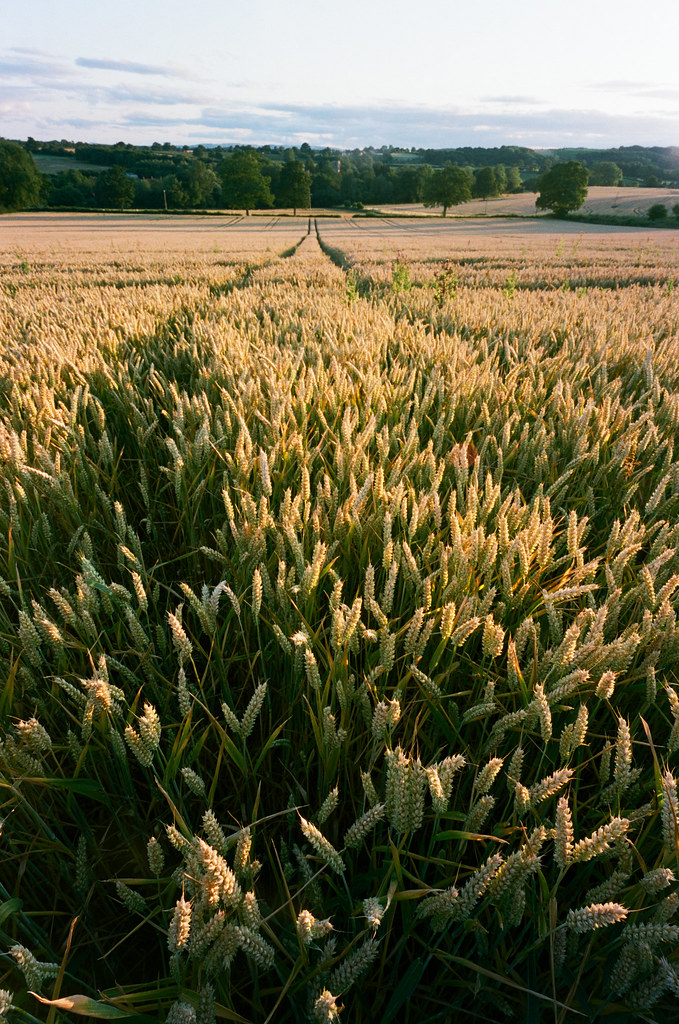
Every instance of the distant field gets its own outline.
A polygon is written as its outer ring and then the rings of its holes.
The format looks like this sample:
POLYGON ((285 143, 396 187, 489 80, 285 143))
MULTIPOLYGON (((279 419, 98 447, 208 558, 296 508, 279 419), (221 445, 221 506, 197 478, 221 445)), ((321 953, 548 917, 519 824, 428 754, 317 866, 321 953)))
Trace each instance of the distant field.
POLYGON ((653 188, 623 188, 591 187, 583 209, 584 213, 611 214, 621 216, 641 214, 645 214, 650 206, 656 203, 663 203, 671 208, 675 204, 679 203, 679 189, 653 188))
POLYGON ((147 256, 155 253, 224 252, 235 258, 253 253, 280 254, 299 241, 308 229, 308 217, 280 218, 275 215, 222 217, 194 215, 171 217, 163 214, 65 213, 40 212, 8 215, 2 218, 2 260, 12 253, 23 252, 53 256, 58 262, 74 254, 134 254, 147 256))
MULTIPOLYGON (((670 207, 679 202, 679 189, 647 188, 617 188, 594 186, 589 189, 587 199, 580 213, 607 214, 625 216, 645 213, 651 205, 660 201, 670 207)), ((528 192, 505 196, 495 199, 482 200, 478 199, 451 208, 448 213, 449 217, 486 215, 490 216, 529 215, 536 214, 535 204, 537 193, 528 192)), ((436 214, 436 209, 426 208, 420 204, 375 206, 384 212, 416 214, 430 216, 436 214)))
POLYGON ((42 173, 49 174, 55 174, 63 171, 76 170, 94 172, 100 172, 106 170, 111 165, 105 164, 95 164, 68 157, 55 156, 49 154, 33 153, 32 155, 38 168, 42 173))
MULTIPOLYGON (((309 216, 280 216, 275 212, 245 216, 190 215, 40 212, 5 215, 2 219, 2 246, 0 260, 7 263, 18 253, 42 254, 59 261, 84 252, 91 254, 220 253, 242 259, 253 253, 279 255, 297 243, 308 230, 309 216)), ((651 232, 632 228, 564 221, 543 217, 522 221, 510 218, 432 217, 430 211, 427 219, 354 218, 351 214, 318 220, 319 227, 328 244, 338 246, 353 259, 388 259, 403 248, 411 259, 443 259, 488 254, 521 255, 521 249, 530 254, 529 259, 561 250, 562 262, 586 251, 605 249, 630 253, 650 247, 655 252, 673 253, 679 245, 679 227, 651 232)))
POLYGON ((659 231, 540 218, 525 220, 495 218, 486 220, 467 218, 414 220, 381 218, 318 221, 324 242, 331 248, 339 250, 348 264, 373 277, 390 278, 396 258, 406 264, 412 281, 428 280, 438 263, 447 259, 461 284, 471 285, 501 284, 509 272, 516 275, 517 283, 527 287, 567 281, 582 285, 646 282, 664 279, 668 275, 679 276, 679 228, 659 231))

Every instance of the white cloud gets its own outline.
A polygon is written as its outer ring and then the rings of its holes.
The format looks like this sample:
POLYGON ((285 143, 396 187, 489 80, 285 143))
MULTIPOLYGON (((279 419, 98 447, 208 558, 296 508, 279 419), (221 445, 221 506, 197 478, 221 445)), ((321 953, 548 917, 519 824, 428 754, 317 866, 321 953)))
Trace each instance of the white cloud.
POLYGON ((163 66, 139 63, 125 60, 103 59, 80 57, 74 61, 77 66, 90 69, 115 71, 148 76, 148 75, 168 77, 175 77, 193 79, 194 75, 185 69, 169 66, 163 66))
POLYGON ((288 103, 266 97, 284 95, 283 86, 259 92, 245 81, 180 85, 193 77, 179 65, 81 57, 71 62, 52 54, 15 48, 0 54, 0 108, 3 113, 3 133, 16 138, 38 135, 43 138, 79 137, 84 141, 117 142, 120 138, 139 143, 156 141, 160 134, 179 143, 187 140, 289 144, 307 140, 315 144, 347 147, 390 144, 425 148, 514 144, 549 148, 564 145, 676 145, 679 90, 657 83, 615 79, 590 85, 584 96, 594 99, 590 106, 561 107, 522 93, 492 93, 465 106, 389 102, 343 103, 288 103), (602 110, 606 92, 645 97, 645 108, 626 102, 624 110, 602 110))

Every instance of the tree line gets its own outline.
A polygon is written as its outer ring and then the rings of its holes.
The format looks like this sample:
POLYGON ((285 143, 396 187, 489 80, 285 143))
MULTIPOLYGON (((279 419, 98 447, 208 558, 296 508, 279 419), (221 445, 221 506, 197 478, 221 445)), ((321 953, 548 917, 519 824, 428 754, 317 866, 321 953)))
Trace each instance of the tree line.
MULTIPOLYGON (((62 142, 42 143, 30 138, 24 144, 0 140, 0 210, 35 208, 78 209, 94 208, 179 210, 228 208, 237 209, 297 208, 320 207, 360 209, 365 205, 423 203, 430 207, 441 206, 444 216, 448 208, 472 198, 484 199, 525 189, 539 191, 538 184, 552 168, 576 163, 587 171, 589 185, 629 185, 619 162, 604 158, 614 151, 561 150, 542 153, 514 146, 433 150, 397 150, 387 147, 343 151, 331 149, 313 150, 305 143, 298 147, 177 147, 167 143, 142 147, 120 142, 112 146, 62 142), (38 168, 51 159, 59 168, 43 175, 38 168), (565 159, 573 153, 587 153, 587 160, 565 159)), ((636 169, 645 166, 672 168, 674 158, 679 179, 679 150, 644 150, 640 147, 629 147, 630 152, 616 149, 621 161, 634 158, 636 169)))
MULTIPOLYGON (((246 209, 326 207, 360 209, 367 204, 400 204, 426 201, 442 170, 427 164, 396 164, 386 153, 359 151, 341 154, 334 151, 313 151, 307 146, 289 149, 235 147, 232 151, 208 150, 154 152, 102 147, 79 147, 69 154, 76 167, 41 175, 25 147, 3 142, 5 175, 16 180, 15 197, 11 202, 7 194, 4 209, 44 206, 55 208, 85 208, 202 209, 223 208, 246 209), (77 166, 87 158, 97 162, 87 167, 77 166), (103 154, 113 161, 106 167, 101 162, 103 154), (123 153, 125 162, 114 162, 123 153)), ((470 196, 486 197, 523 189, 520 167, 499 165, 479 168, 456 168, 469 182, 470 196)), ((69 151, 51 153, 64 158, 69 151)))
MULTIPOLYGON (((313 150, 305 143, 299 147, 261 146, 256 149, 263 160, 280 163, 293 157, 307 163, 344 160, 348 170, 381 164, 393 167, 428 165, 436 169, 450 164, 470 168, 513 166, 522 169, 528 182, 558 162, 578 161, 590 171, 590 184, 609 185, 671 186, 679 184, 679 147, 658 147, 628 146, 601 149, 579 148, 561 148, 550 150, 535 150, 521 146, 434 148, 365 147, 346 150, 331 148, 313 150), (621 172, 622 182, 611 178, 611 163, 621 172)), ((90 164, 104 166, 118 165, 142 178, 156 178, 175 172, 194 156, 209 163, 214 168, 233 151, 233 147, 175 146, 168 142, 142 146, 121 142, 111 145, 71 142, 67 140, 44 142, 30 138, 22 144, 29 152, 67 156, 90 164)))

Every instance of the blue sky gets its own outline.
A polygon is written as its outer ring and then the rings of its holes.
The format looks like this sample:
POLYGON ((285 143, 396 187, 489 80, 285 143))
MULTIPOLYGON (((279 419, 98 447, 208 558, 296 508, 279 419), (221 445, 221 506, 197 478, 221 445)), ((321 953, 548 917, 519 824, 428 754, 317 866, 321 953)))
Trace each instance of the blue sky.
POLYGON ((119 0, 105 4, 91 0, 0 0, 0 137, 114 142, 237 143, 266 144, 441 146, 514 144, 548 148, 552 146, 679 145, 679 3, 659 0, 646 10, 637 0, 504 0, 409 0, 333 0, 192 0, 119 0))

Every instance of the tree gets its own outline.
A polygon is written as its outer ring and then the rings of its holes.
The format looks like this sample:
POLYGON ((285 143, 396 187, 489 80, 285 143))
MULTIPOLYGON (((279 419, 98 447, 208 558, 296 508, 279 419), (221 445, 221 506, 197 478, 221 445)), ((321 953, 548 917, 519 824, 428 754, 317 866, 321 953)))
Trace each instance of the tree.
POLYGON ((415 203, 420 199, 421 187, 421 168, 417 167, 407 166, 397 168, 394 174, 395 201, 398 203, 415 203))
POLYGON ((131 206, 134 198, 134 182, 127 175, 121 166, 114 166, 98 175, 95 187, 95 195, 98 203, 102 206, 119 208, 121 211, 131 206))
POLYGON ((372 183, 370 199, 372 202, 383 204, 394 202, 394 177, 392 168, 384 163, 376 164, 375 173, 372 183))
POLYGON ((41 197, 42 178, 32 158, 19 144, 2 140, 0 144, 0 211, 5 212, 14 211, 37 205, 41 197))
POLYGON ((205 207, 213 204, 213 200, 219 195, 219 179, 213 170, 194 156, 190 165, 180 173, 179 178, 187 199, 187 206, 195 208, 205 207))
POLYGON ((555 164, 538 179, 537 185, 539 193, 536 203, 537 210, 551 209, 557 217, 563 217, 569 212, 579 209, 583 204, 587 195, 587 188, 589 172, 579 161, 568 161, 555 164))
POLYGON ((312 191, 311 202, 314 207, 332 207, 336 205, 340 202, 339 193, 341 177, 332 167, 324 166, 320 171, 313 176, 312 183, 312 191))
POLYGON ((667 219, 668 215, 667 207, 662 203, 655 203, 648 208, 647 213, 648 219, 654 222, 667 219))
POLYGON ((499 190, 495 172, 493 167, 487 166, 477 169, 474 173, 474 178, 472 188, 472 193, 473 197, 485 200, 490 196, 495 196, 499 194, 499 190))
POLYGON ((620 167, 612 161, 601 161, 594 165, 590 171, 589 184, 597 186, 617 186, 621 184, 623 177, 623 173, 620 167))
POLYGON ((518 166, 512 165, 506 168, 506 192, 520 192, 522 185, 522 181, 518 166))
POLYGON ((366 195, 364 189, 364 184, 360 176, 352 170, 346 172, 342 171, 340 182, 340 199, 345 203, 366 202, 366 195))
POLYGON ((269 207, 273 205, 273 197, 269 188, 270 180, 262 174, 259 159, 254 151, 245 149, 237 151, 221 163, 218 169, 222 184, 222 201, 227 208, 242 209, 249 215, 251 209, 262 206, 269 207))
POLYGON ((96 176, 87 176, 78 170, 68 170, 50 176, 50 188, 47 198, 48 205, 52 207, 83 207, 92 206, 94 199, 94 188, 96 181, 96 176))
POLYGON ((423 191, 423 200, 425 207, 442 206, 442 216, 445 217, 448 207, 469 201, 471 197, 471 176, 461 168, 449 163, 443 169, 436 171, 424 182, 423 191))
POLYGON ((507 191, 507 175, 505 167, 503 164, 499 164, 494 167, 494 171, 497 189, 496 195, 504 195, 507 191))
POLYGON ((189 196, 179 176, 175 175, 170 175, 166 192, 167 203, 169 208, 173 208, 182 209, 187 208, 190 204, 189 196))
POLYGON ((285 163, 281 170, 276 195, 276 204, 285 207, 292 207, 295 217, 299 206, 305 209, 310 207, 310 198, 312 178, 311 174, 299 160, 290 160, 285 163))

